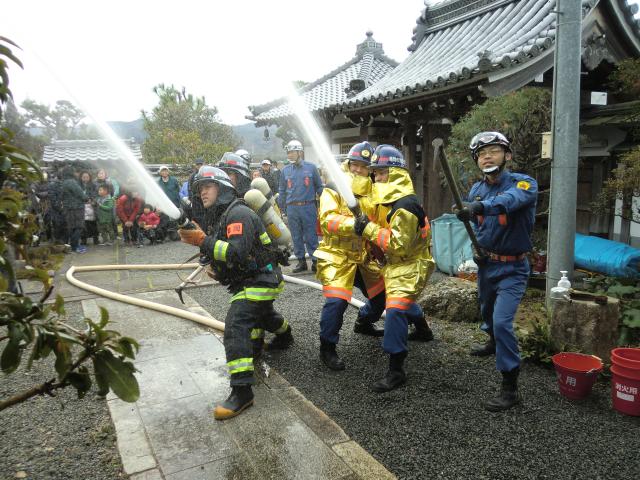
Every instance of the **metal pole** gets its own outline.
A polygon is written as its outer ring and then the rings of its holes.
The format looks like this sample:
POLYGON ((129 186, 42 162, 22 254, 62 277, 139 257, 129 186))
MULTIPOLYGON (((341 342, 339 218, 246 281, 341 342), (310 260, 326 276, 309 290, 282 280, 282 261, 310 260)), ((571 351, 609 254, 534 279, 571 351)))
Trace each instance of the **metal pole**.
POLYGON ((557 22, 554 67, 553 100, 553 151, 552 158, 550 208, 547 247, 548 254, 546 290, 547 294, 547 305, 550 304, 550 288, 556 285, 560 277, 560 270, 567 270, 573 278, 575 230, 576 220, 580 96, 581 46, 581 2, 576 0, 556 0, 557 22))

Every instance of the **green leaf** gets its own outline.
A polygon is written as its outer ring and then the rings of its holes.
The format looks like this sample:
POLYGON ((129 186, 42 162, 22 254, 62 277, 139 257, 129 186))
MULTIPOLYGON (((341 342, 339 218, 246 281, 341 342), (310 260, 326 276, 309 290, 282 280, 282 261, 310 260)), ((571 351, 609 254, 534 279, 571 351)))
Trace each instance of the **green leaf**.
POLYGON ((98 389, 97 394, 101 396, 106 396, 109 391, 109 383, 107 378, 105 374, 103 373, 104 367, 100 360, 96 356, 92 359, 94 367, 94 375, 98 389))
POLYGON ((0 358, 0 367, 4 373, 8 374, 14 372, 20 364, 21 353, 20 344, 20 340, 11 339, 6 345, 0 358))
POLYGON ((92 384, 92 380, 86 367, 80 366, 77 372, 70 372, 67 377, 67 379, 72 386, 76 388, 78 394, 78 398, 83 398, 90 389, 92 384))
POLYGON ((53 350, 56 357, 55 365, 55 369, 58 374, 58 377, 61 379, 65 376, 71 366, 72 358, 71 352, 68 344, 63 340, 56 338, 53 350))
POLYGON ((123 360, 119 358, 114 357, 112 353, 107 351, 102 351, 96 357, 96 374, 98 372, 106 378, 112 391, 121 399, 127 402, 136 402, 140 395, 138 382, 134 374, 135 369, 132 363, 123 360))
POLYGON ((618 298, 622 298, 623 296, 632 294, 637 292, 639 290, 633 286, 627 286, 616 283, 610 287, 607 291, 607 295, 612 296, 618 298))
POLYGON ((109 320, 109 314, 106 308, 102 307, 98 307, 100 308, 100 315, 101 317, 99 327, 104 328, 107 324, 109 320))
POLYGON ((623 324, 631 328, 640 328, 640 309, 632 308, 628 308, 623 311, 623 324))
POLYGON ((128 337, 121 337, 117 339, 116 344, 112 346, 112 348, 126 357, 133 359, 135 358, 135 355, 138 349, 138 345, 136 341, 128 337), (134 345, 136 350, 134 351, 134 345))
POLYGON ((53 307, 53 310, 59 315, 65 315, 65 310, 64 306, 65 304, 64 299, 59 293, 56 297, 53 307))

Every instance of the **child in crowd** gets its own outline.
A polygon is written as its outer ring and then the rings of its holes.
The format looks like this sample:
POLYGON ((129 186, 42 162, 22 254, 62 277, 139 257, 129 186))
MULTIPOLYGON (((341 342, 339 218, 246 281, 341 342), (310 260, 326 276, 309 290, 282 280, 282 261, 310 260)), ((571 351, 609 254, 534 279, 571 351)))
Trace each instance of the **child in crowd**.
POLYGON ((143 246, 144 238, 148 238, 151 245, 156 244, 156 231, 160 222, 160 217, 153 211, 153 207, 148 204, 144 205, 143 213, 138 217, 139 235, 139 247, 143 246))
POLYGON ((123 239, 128 246, 132 246, 134 242, 138 241, 138 230, 137 217, 142 209, 143 203, 136 191, 132 193, 125 193, 116 201, 116 212, 123 226, 123 239))
POLYGON ((98 191, 97 204, 97 225, 98 231, 101 237, 101 245, 113 245, 114 239, 113 224, 115 220, 114 209, 114 201, 110 194, 108 185, 99 185, 98 191))

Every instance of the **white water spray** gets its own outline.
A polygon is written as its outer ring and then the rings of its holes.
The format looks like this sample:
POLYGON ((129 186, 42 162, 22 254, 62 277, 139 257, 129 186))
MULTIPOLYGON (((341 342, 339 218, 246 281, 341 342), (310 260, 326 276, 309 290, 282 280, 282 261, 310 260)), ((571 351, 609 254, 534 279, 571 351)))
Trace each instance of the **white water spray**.
POLYGON ((103 118, 95 113, 97 109, 88 107, 87 103, 78 98, 56 73, 37 53, 34 48, 30 48, 31 52, 48 72, 51 76, 64 90, 70 98, 85 114, 93 123, 103 138, 116 151, 123 164, 111 165, 101 165, 99 161, 96 164, 107 169, 114 167, 119 174, 127 176, 119 179, 120 183, 130 191, 142 194, 145 202, 160 209, 170 217, 176 219, 180 217, 180 211, 164 193, 156 181, 134 155, 121 138, 120 139, 103 118))
POLYGON ((335 160, 329 145, 315 120, 305 105, 293 84, 289 84, 288 97, 289 102, 306 136, 311 142, 319 156, 319 160, 324 168, 328 176, 334 183, 337 191, 345 200, 350 209, 355 209, 357 206, 357 202, 351 190, 349 179, 341 169, 335 160))

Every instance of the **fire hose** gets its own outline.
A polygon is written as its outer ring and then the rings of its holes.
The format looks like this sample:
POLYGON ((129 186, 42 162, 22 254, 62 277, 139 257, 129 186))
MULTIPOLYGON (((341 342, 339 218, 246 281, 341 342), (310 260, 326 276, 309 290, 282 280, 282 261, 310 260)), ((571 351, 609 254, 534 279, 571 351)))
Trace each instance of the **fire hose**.
MULTIPOLYGON (((181 291, 189 283, 193 283, 193 279, 202 268, 199 264, 192 263, 184 264, 147 264, 72 266, 66 271, 66 278, 68 282, 77 287, 103 297, 172 315, 181 318, 196 322, 220 331, 224 331, 224 322, 186 310, 161 304, 114 292, 81 281, 73 277, 75 273, 103 271, 142 270, 179 270, 195 268, 195 270, 182 285, 181 291)), ((284 281, 316 289, 322 291, 322 285, 318 283, 291 276, 284 275, 284 281)), ((364 303, 356 299, 351 299, 349 303, 357 308, 363 307, 364 303)))

